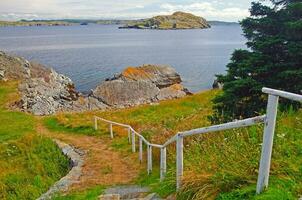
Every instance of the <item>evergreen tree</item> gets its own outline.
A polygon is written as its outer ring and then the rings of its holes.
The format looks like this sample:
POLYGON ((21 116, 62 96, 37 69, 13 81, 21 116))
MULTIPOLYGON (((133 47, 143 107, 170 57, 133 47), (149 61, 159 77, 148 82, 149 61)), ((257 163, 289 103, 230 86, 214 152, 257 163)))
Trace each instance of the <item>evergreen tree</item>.
MULTIPOLYGON (((302 0, 272 0, 273 6, 267 6, 260 2, 253 2, 250 10, 251 16, 243 20, 241 23, 245 36, 248 40, 247 45, 250 50, 236 50, 233 54, 230 62, 227 66, 227 75, 217 75, 218 81, 224 84, 222 94, 217 96, 214 100, 214 115, 211 117, 213 121, 227 121, 254 116, 263 111, 266 106, 266 95, 262 95, 261 88, 268 87, 296 93, 301 93, 302 87, 302 0)), ((281 100, 283 106, 293 105, 292 102, 281 100)))

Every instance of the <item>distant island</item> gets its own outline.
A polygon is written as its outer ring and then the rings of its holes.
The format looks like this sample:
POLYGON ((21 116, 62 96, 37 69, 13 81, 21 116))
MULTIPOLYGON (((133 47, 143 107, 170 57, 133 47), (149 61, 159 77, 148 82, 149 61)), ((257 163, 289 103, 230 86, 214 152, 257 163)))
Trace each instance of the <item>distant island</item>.
POLYGON ((86 25, 92 24, 101 25, 120 25, 120 28, 150 29, 152 28, 161 29, 190 29, 209 28, 210 26, 223 25, 238 25, 238 22, 210 21, 206 21, 204 18, 193 15, 189 13, 180 12, 176 12, 175 14, 169 15, 164 16, 164 15, 151 18, 147 19, 127 20, 113 19, 100 19, 96 20, 90 19, 67 19, 45 20, 30 20, 8 21, 0 21, 0 27, 7 26, 63 26, 86 25))
POLYGON ((188 13, 177 11, 179 12, 176 12, 171 15, 161 15, 150 18, 133 23, 127 24, 119 28, 123 29, 159 29, 163 30, 172 29, 200 29, 209 28, 211 27, 209 23, 204 18, 188 13))
POLYGON ((59 19, 57 20, 30 20, 10 21, 1 21, 0 19, 0 27, 7 26, 63 26, 82 25, 96 24, 103 25, 119 25, 133 23, 140 21, 141 20, 96 20, 76 19, 59 19))
POLYGON ((0 27, 3 26, 69 26, 74 25, 73 23, 61 20, 22 20, 18 21, 0 21, 0 27))

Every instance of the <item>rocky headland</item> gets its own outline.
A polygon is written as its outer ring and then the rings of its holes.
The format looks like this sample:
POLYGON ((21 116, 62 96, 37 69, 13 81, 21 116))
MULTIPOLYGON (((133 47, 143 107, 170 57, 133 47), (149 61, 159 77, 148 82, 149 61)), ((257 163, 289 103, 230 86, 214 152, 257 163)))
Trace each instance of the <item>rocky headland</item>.
POLYGON ((20 81, 19 87, 20 99, 16 101, 14 107, 19 109, 25 112, 29 112, 35 115, 49 115, 58 112, 75 112, 91 110, 102 110, 116 108, 121 108, 134 106, 142 104, 154 103, 162 100, 180 98, 190 94, 187 89, 182 86, 182 81, 180 76, 171 66, 149 65, 145 65, 138 67, 129 67, 119 74, 117 74, 113 77, 108 79, 99 85, 87 96, 85 96, 75 90, 74 84, 70 78, 58 73, 52 69, 47 68, 40 64, 31 62, 19 57, 9 55, 0 51, 0 81, 16 80, 20 81))
POLYGON ((174 29, 199 29, 210 28, 210 26, 208 22, 202 17, 196 16, 190 13, 180 12, 176 12, 171 15, 163 15, 157 16, 134 23, 131 23, 119 28, 125 29, 129 28, 130 29, 159 29, 163 30, 174 29))

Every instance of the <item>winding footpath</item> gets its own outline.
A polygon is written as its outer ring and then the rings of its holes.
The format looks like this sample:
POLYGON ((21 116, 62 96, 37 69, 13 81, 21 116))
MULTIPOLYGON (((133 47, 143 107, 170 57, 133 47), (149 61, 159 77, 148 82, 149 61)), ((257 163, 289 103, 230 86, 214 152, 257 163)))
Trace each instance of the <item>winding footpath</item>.
POLYGON ((73 184, 66 190, 59 190, 62 192, 82 191, 97 185, 107 186, 122 185, 131 185, 135 179, 139 175, 140 166, 137 162, 133 162, 133 158, 123 156, 121 152, 114 151, 110 146, 111 140, 94 136, 90 136, 68 133, 62 133, 52 132, 47 129, 43 124, 42 120, 38 118, 36 128, 38 133, 40 134, 69 145, 76 149, 77 149, 84 153, 84 162, 81 168, 81 172, 80 176, 74 176, 75 180, 70 180, 73 184))

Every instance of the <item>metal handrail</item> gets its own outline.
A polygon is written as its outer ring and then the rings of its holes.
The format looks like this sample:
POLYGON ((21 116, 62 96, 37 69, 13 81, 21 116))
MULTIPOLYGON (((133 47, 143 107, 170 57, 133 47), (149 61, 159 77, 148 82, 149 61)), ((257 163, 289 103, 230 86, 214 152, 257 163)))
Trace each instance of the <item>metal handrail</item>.
POLYGON ((255 117, 231 122, 212 126, 195 129, 187 131, 180 132, 170 138, 163 144, 154 144, 145 139, 144 137, 136 131, 129 125, 115 122, 95 116, 95 129, 98 130, 97 120, 100 120, 109 124, 110 134, 113 139, 113 134, 112 125, 121 126, 128 129, 128 133, 129 143, 132 143, 132 151, 136 153, 135 139, 135 135, 139 137, 139 159, 142 163, 142 141, 147 145, 147 167, 148 175, 152 170, 152 147, 158 148, 161 150, 160 159, 160 180, 163 180, 166 174, 166 150, 167 146, 175 142, 176 142, 176 175, 177 189, 181 188, 181 182, 183 175, 183 138, 190 136, 220 131, 251 126, 257 124, 264 123, 265 125, 261 157, 257 187, 257 192, 258 194, 262 192, 264 188, 268 186, 268 181, 273 139, 275 129, 278 101, 279 97, 290 99, 296 101, 302 102, 302 95, 267 88, 263 88, 262 92, 269 94, 269 97, 267 109, 267 114, 265 115, 255 117))

